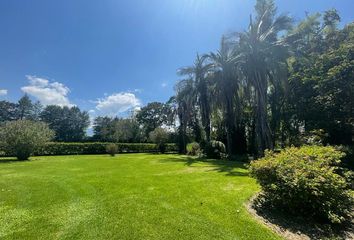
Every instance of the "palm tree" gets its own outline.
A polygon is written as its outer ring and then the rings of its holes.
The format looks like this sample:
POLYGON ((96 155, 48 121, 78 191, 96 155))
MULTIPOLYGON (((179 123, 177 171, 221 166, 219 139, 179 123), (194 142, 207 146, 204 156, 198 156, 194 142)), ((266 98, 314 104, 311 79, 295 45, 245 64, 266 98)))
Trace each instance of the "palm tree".
POLYGON ((239 57, 242 59, 242 69, 246 78, 253 87, 255 92, 255 126, 257 151, 258 155, 262 155, 265 149, 273 149, 274 145, 272 139, 272 135, 268 119, 268 113, 267 94, 269 83, 272 79, 285 79, 280 76, 284 72, 282 68, 286 67, 287 49, 284 41, 279 40, 279 36, 282 31, 287 30, 291 27, 291 20, 287 15, 276 16, 276 9, 273 0, 258 0, 256 6, 257 17, 254 20, 251 15, 248 31, 238 34, 239 39, 240 53, 239 57))
POLYGON ((187 138, 186 135, 188 123, 191 121, 193 112, 194 112, 194 108, 196 101, 196 92, 193 79, 189 78, 190 79, 181 80, 176 84, 175 89, 176 93, 175 100, 177 104, 177 114, 179 122, 180 150, 181 153, 186 153, 187 138))
POLYGON ((202 123, 206 136, 206 141, 209 142, 210 140, 210 134, 211 130, 210 123, 210 116, 211 112, 210 101, 210 95, 208 89, 208 84, 206 80, 206 77, 211 68, 211 64, 206 63, 207 56, 201 56, 200 57, 198 53, 193 66, 187 67, 182 68, 178 70, 178 74, 184 76, 188 76, 194 80, 197 99, 197 103, 200 108, 201 119, 202 123))
POLYGON ((227 151, 230 156, 236 153, 244 153, 246 150, 246 142, 244 134, 240 130, 241 116, 240 103, 238 93, 241 82, 241 78, 238 66, 238 61, 237 45, 231 42, 223 35, 220 48, 216 53, 211 53, 207 56, 211 59, 214 80, 216 97, 223 112, 225 123, 227 143, 227 151))

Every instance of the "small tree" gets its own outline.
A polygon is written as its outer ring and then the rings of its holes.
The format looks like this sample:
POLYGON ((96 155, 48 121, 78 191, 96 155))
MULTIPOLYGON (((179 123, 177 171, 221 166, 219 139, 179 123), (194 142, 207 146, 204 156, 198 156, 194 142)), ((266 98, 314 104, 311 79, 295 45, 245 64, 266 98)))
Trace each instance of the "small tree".
POLYGON ((28 120, 19 120, 15 121, 7 122, 0 127, 0 138, 2 142, 1 146, 3 147, 5 152, 8 154, 16 156, 18 160, 27 160, 34 151, 39 147, 49 141, 54 137, 54 132, 49 129, 48 125, 42 122, 36 122, 28 120))
POLYGON ((164 153, 166 149, 166 144, 168 140, 168 133, 165 129, 161 128, 156 128, 155 130, 149 133, 149 137, 152 142, 156 143, 158 148, 161 153, 164 153))
POLYGON ((106 147, 106 151, 110 156, 114 157, 115 155, 118 151, 118 146, 116 144, 112 143, 110 145, 109 143, 106 147))

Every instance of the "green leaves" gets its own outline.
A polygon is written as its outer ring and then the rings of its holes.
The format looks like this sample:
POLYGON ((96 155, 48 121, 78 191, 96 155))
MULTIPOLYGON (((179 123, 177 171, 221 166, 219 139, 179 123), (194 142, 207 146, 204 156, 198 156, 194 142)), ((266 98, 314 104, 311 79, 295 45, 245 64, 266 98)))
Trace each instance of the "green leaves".
POLYGON ((305 217, 313 217, 328 221, 332 223, 341 223, 353 216, 351 211, 354 206, 354 200, 350 189, 349 180, 346 176, 346 174, 340 175, 338 165, 344 154, 332 147, 308 146, 299 148, 289 148, 285 149, 278 154, 271 152, 266 152, 265 157, 257 161, 251 162, 251 173, 257 180, 260 184, 264 193, 265 200, 275 207, 282 208, 293 214, 299 214, 305 217))
POLYGON ((16 121, 6 122, 0 129, 0 138, 5 151, 7 154, 16 156, 20 160, 27 160, 32 153, 41 146, 52 139, 54 135, 54 132, 48 128, 48 125, 42 122, 35 122, 28 120, 18 120, 16 121))

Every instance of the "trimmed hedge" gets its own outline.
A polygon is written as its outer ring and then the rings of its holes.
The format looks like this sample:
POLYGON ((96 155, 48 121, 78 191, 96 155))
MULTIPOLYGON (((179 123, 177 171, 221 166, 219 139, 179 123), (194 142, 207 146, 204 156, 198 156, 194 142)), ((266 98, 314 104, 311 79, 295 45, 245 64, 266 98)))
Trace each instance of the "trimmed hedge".
MULTIPOLYGON (((112 144, 108 142, 79 143, 50 142, 39 148, 35 151, 33 155, 37 156, 46 155, 68 155, 91 154, 105 154, 107 153, 106 149, 107 145, 112 144)), ((115 143, 119 149, 119 153, 151 153, 160 152, 156 144, 148 143, 115 143)), ((176 144, 171 143, 166 145, 166 152, 177 152, 178 148, 176 144)), ((0 151, 0 155, 5 156, 5 154, 0 151)))

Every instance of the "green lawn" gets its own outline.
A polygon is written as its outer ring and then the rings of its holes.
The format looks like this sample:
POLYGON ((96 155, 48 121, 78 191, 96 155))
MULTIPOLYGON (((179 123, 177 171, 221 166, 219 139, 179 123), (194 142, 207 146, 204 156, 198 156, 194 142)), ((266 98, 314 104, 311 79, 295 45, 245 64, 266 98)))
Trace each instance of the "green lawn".
POLYGON ((33 157, 31 161, 19 162, 4 159, 0 160, 0 239, 194 239, 280 239, 275 234, 261 225, 248 214, 243 204, 259 189, 254 180, 249 177, 247 171, 241 164, 219 161, 200 161, 183 156, 172 155, 126 154, 113 157, 100 155, 92 156, 75 156, 33 157))

